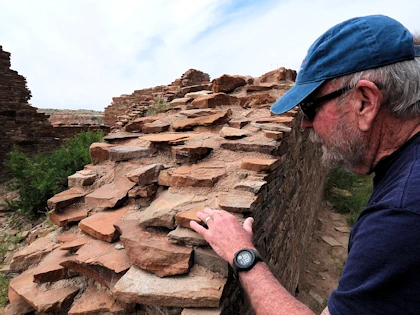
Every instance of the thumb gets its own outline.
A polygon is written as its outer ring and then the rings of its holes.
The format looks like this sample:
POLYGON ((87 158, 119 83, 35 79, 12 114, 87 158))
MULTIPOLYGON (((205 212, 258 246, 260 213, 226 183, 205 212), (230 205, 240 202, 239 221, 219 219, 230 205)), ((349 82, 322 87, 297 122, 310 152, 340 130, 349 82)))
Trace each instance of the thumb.
POLYGON ((252 229, 252 225, 254 221, 255 220, 251 217, 247 218, 244 222, 243 227, 248 233, 252 235, 253 233, 252 229))

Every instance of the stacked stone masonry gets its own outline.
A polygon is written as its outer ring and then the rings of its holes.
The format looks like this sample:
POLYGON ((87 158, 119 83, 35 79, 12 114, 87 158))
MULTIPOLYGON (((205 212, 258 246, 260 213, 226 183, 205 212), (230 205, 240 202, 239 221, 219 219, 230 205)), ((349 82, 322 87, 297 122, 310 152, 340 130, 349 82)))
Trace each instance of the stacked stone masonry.
MULTIPOLYGON (((10 282, 7 314, 48 313, 89 314, 246 314, 252 313, 227 263, 220 259, 202 237, 189 228, 189 220, 199 221, 195 214, 206 206, 230 211, 242 222, 248 216, 254 217, 255 242, 265 261, 288 291, 294 294, 298 284, 304 255, 311 236, 316 210, 320 206, 325 172, 319 162, 320 149, 308 141, 308 134, 300 129, 298 112, 293 109, 280 116, 272 115, 269 108, 274 100, 280 97, 294 84, 295 72, 282 68, 257 78, 224 75, 208 83, 200 84, 200 89, 184 93, 187 89, 185 75, 168 86, 134 92, 128 99, 153 97, 153 93, 173 93, 172 105, 166 112, 146 118, 140 115, 137 108, 126 107, 128 120, 105 137, 105 143, 93 143, 90 149, 92 163, 69 178, 69 189, 56 195, 48 201, 50 220, 60 228, 51 234, 36 240, 27 247, 15 253, 8 272, 20 273, 10 282)), ((104 115, 112 122, 117 107, 122 105, 123 97, 114 100, 104 115)))
POLYGON ((0 46, 0 183, 11 178, 3 164, 6 159, 8 154, 14 146, 21 151, 28 155, 33 155, 37 153, 47 153, 59 147, 63 140, 70 138, 79 133, 85 131, 93 131, 102 130, 106 135, 109 131, 109 127, 105 126, 88 124, 67 126, 61 126, 64 124, 57 124, 53 126, 48 119, 48 115, 38 112, 36 108, 28 104, 31 94, 26 85, 26 79, 15 71, 10 69, 10 53, 3 50, 2 46, 0 46))

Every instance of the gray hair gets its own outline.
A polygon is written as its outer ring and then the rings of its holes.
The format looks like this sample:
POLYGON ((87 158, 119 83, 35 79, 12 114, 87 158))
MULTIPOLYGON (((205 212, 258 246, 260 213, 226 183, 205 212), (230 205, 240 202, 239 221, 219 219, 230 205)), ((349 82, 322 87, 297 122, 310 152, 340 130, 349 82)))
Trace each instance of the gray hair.
MULTIPOLYGON (((414 59, 400 62, 373 69, 370 69, 344 76, 336 79, 342 87, 355 86, 359 80, 368 80, 380 85, 384 98, 382 106, 389 109, 391 114, 398 118, 404 118, 420 116, 420 57, 414 59)), ((414 36, 414 44, 420 44, 420 33, 414 36)))

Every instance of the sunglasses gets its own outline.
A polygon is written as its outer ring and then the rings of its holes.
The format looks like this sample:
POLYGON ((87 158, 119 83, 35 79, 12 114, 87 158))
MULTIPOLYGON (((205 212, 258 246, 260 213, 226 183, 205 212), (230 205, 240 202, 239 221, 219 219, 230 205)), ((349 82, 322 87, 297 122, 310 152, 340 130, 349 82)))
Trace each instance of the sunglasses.
POLYGON ((310 101, 303 101, 300 103, 298 105, 306 119, 310 121, 313 121, 316 115, 316 108, 325 102, 336 98, 341 96, 352 89, 354 87, 345 87, 320 97, 314 100, 310 101))

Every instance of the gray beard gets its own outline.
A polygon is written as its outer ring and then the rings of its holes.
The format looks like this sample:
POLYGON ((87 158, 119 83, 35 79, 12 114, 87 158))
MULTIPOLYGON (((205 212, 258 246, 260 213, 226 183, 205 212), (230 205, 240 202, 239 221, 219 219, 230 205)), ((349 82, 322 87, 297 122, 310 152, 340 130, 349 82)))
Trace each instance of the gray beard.
POLYGON ((359 131, 352 130, 351 126, 342 121, 337 123, 332 129, 331 138, 324 142, 321 137, 312 130, 311 131, 309 137, 312 142, 322 144, 322 152, 323 150, 322 162, 324 166, 330 169, 341 167, 350 172, 357 164, 361 162, 365 151, 365 146, 363 143, 363 137, 361 132, 359 131))

